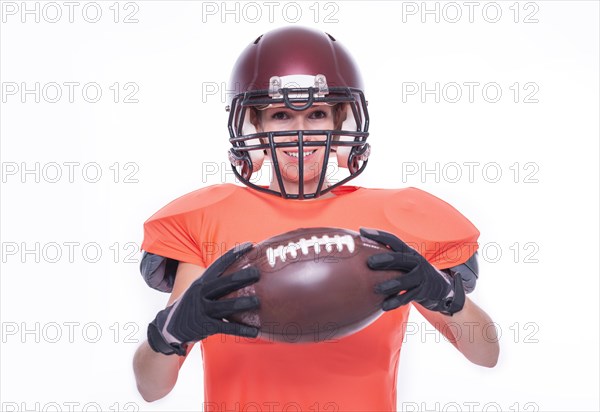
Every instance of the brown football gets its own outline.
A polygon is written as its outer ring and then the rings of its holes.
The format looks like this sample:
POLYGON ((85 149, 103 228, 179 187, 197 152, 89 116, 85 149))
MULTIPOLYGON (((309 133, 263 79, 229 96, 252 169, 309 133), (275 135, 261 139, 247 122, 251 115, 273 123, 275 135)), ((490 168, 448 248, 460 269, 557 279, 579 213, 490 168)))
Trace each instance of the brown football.
POLYGON ((367 268, 367 258, 372 255, 390 251, 386 246, 361 236, 358 232, 336 228, 302 228, 273 237, 257 244, 225 272, 224 276, 251 265, 260 271, 261 277, 258 282, 229 294, 223 298, 247 296, 258 296, 260 303, 259 309, 232 315, 230 320, 258 327, 260 331, 259 338, 274 341, 293 343, 333 340, 355 333, 372 323, 383 313, 381 306, 385 296, 375 293, 374 288, 378 283, 400 276, 400 271, 377 271, 367 268))

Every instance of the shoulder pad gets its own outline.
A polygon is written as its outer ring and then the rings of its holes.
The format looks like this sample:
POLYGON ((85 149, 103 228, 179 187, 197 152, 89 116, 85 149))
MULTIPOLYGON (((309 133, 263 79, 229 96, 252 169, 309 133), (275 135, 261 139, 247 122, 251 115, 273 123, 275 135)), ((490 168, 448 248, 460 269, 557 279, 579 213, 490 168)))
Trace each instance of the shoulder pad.
POLYGON ((219 202, 234 193, 238 187, 232 184, 222 184, 220 185, 215 185, 193 191, 182 196, 172 201, 162 208, 147 220, 149 222, 176 215, 181 215, 200 210, 219 202))
POLYGON ((146 282, 151 288, 164 292, 171 292, 172 290, 178 265, 178 261, 144 251, 140 265, 140 272, 146 282))
POLYGON ((392 192, 386 201, 385 214, 388 219, 404 232, 414 234, 419 238, 435 241, 452 241, 464 239, 478 238, 479 232, 468 219, 452 206, 446 202, 422 190, 414 188, 407 188, 392 192))
MULTIPOLYGON (((201 250, 198 242, 195 236, 199 231, 203 221, 203 216, 209 207, 219 207, 221 201, 235 193, 239 186, 229 184, 212 186, 194 191, 178 198, 166 205, 144 222, 144 237, 141 247, 143 251, 156 255, 178 261, 191 263, 204 266, 201 250)), ((153 264, 149 267, 160 265, 153 258, 147 258, 153 264)), ((153 276, 159 276, 157 271, 153 276)), ((155 273, 150 270, 149 274, 155 273)))
POLYGON ((394 227, 393 231, 412 239, 420 245, 424 245, 424 251, 431 251, 427 259, 441 269, 452 267, 463 263, 474 254, 478 247, 477 240, 479 236, 479 231, 468 219, 452 206, 446 202, 422 190, 414 188, 407 188, 393 191, 384 201, 384 212, 387 219, 394 227))

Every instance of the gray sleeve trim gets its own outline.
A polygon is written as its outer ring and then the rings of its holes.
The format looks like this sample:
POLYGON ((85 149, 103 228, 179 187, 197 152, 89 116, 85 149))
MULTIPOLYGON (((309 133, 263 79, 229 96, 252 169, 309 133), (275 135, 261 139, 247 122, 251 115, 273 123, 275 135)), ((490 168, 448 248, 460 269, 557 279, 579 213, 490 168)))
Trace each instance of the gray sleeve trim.
POLYGON ((463 282, 463 286, 466 293, 470 293, 475 289, 479 274, 478 261, 478 252, 475 252, 465 263, 449 268, 452 275, 460 274, 462 278, 463 282))
POLYGON ((176 273, 179 261, 157 255, 144 251, 140 265, 140 271, 143 278, 150 287, 157 290, 168 293, 172 291, 176 273))

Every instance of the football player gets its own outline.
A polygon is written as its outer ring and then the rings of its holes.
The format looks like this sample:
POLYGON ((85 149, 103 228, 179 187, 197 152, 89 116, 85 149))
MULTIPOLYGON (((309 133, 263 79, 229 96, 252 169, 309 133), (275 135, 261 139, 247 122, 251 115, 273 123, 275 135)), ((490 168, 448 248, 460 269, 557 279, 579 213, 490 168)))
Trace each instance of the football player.
POLYGON ((247 410, 298 410, 383 411, 396 410, 397 367, 410 307, 414 307, 470 361, 489 368, 496 365, 499 349, 492 321, 484 311, 464 295, 474 289, 478 274, 476 257, 478 230, 452 206, 421 190, 409 188, 395 190, 371 189, 345 184, 366 169, 370 151, 368 139, 369 117, 360 73, 354 60, 337 39, 328 34, 296 26, 274 30, 254 39, 236 61, 230 86, 239 90, 229 104, 230 159, 235 175, 246 185, 220 184, 197 190, 171 202, 145 222, 141 270, 148 285, 171 294, 166 309, 160 311, 148 327, 148 339, 136 350, 134 368, 139 391, 144 399, 151 402, 168 394, 176 383, 179 369, 194 343, 199 342, 203 354, 205 411, 247 410), (372 256, 367 263, 371 270, 397 269, 408 274, 378 285, 377 292, 386 295, 382 317, 361 331, 333 342, 296 345, 253 339, 259 333, 256 328, 224 320, 228 315, 253 309, 261 303, 253 296, 219 301, 222 296, 260 280, 260 273, 252 266, 226 277, 219 276, 256 242, 300 227, 340 227, 361 231, 362 235, 388 245, 391 252, 372 256), (273 175, 268 186, 256 184, 254 176, 269 161, 273 175), (327 178, 333 165, 346 173, 335 182, 327 178))

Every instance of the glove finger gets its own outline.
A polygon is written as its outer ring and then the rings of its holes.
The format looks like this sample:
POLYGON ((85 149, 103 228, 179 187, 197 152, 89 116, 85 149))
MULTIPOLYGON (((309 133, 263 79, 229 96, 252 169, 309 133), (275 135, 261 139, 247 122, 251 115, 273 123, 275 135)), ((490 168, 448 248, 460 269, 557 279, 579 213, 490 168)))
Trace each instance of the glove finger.
POLYGON ((365 237, 383 244, 389 247, 393 250, 399 252, 413 254, 417 253, 416 251, 396 236, 388 232, 383 231, 376 229, 364 228, 360 228, 360 234, 365 237))
POLYGON ((224 255, 220 257, 211 264, 207 270, 204 276, 209 279, 215 278, 222 274, 228 267, 240 257, 252 249, 253 245, 251 242, 246 242, 241 244, 237 245, 233 248, 227 251, 224 255))
POLYGON ((400 292, 410 290, 420 285, 422 281, 422 277, 417 273, 408 273, 402 276, 377 284, 375 287, 375 292, 379 294, 391 296, 392 295, 396 295, 400 292))
POLYGON ((237 336, 252 338, 256 338, 259 333, 259 329, 255 327, 250 326, 235 322, 224 322, 224 321, 219 324, 220 329, 220 333, 237 336))
POLYGON ((235 272, 230 275, 216 278, 206 282, 203 289, 206 291, 204 296, 208 299, 217 299, 234 291, 255 283, 260 279, 260 272, 255 267, 251 266, 235 272))
POLYGON ((257 296, 248 296, 250 297, 245 297, 226 299, 215 301, 209 301, 206 305, 206 313, 207 315, 216 319, 222 319, 236 313, 257 309, 260 305, 257 296))
POLYGON ((370 256, 367 260, 368 267, 374 270, 400 270, 406 272, 410 272, 419 264, 420 260, 412 255, 400 252, 392 252, 390 253, 381 253, 370 256))
POLYGON ((385 311, 389 311, 395 309, 408 303, 412 301, 417 297, 419 293, 419 289, 415 288, 406 292, 402 294, 391 297, 385 300, 382 305, 382 309, 385 311))

